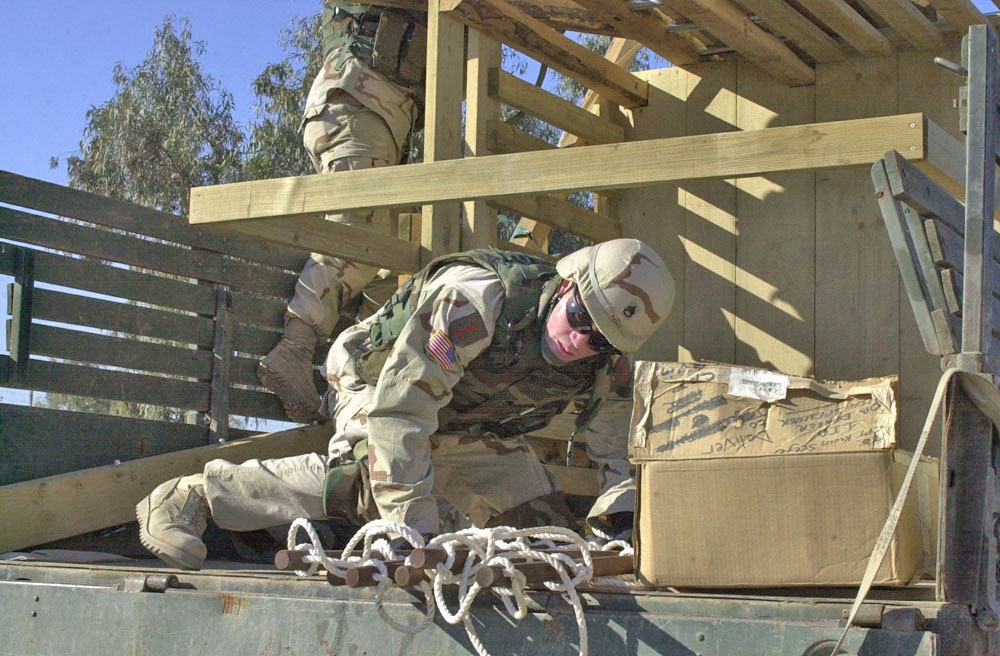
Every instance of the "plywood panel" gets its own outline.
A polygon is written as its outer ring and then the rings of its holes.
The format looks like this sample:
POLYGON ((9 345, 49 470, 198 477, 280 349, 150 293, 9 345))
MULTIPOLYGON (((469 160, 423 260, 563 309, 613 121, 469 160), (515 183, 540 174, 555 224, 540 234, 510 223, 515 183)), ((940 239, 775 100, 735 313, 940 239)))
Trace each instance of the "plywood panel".
MULTIPOLYGON (((814 175, 811 171, 739 179, 734 183, 737 190, 736 311, 734 320, 736 337, 736 363, 773 369, 791 374, 808 376, 813 373, 815 300, 812 273, 815 269, 814 175)), ((739 68, 737 103, 737 122, 740 130, 751 130, 808 123, 814 121, 814 87, 789 88, 753 65, 742 63, 739 68)))
MULTIPOLYGON (((900 297, 897 266, 874 196, 868 170, 845 170, 818 173, 816 185, 816 376, 828 379, 854 379, 899 372, 899 339, 900 297)), ((896 114, 896 57, 853 58, 840 63, 817 66, 816 121, 827 121, 896 114)))
MULTIPOLYGON (((670 183, 622 191, 619 208, 623 235, 642 238, 663 257, 674 279, 676 292, 673 310, 664 323, 639 351, 638 356, 645 359, 674 361, 681 358, 680 348, 684 333, 685 300, 687 263, 682 241, 685 211, 678 201, 678 184, 670 183)), ((645 107, 631 110, 626 128, 626 141, 676 137, 685 135, 685 101, 689 88, 696 84, 698 78, 680 68, 667 68, 637 73, 649 82, 649 104, 645 107)))
MULTIPOLYGON (((686 254, 684 336, 682 345, 692 359, 733 362, 735 357, 735 337, 732 321, 735 311, 736 191, 732 180, 687 182, 679 187, 678 199, 685 210, 685 227, 682 241, 686 254)), ((687 102, 685 128, 688 135, 711 134, 735 131, 737 122, 736 62, 721 62, 687 68, 694 75, 688 79, 687 102)))

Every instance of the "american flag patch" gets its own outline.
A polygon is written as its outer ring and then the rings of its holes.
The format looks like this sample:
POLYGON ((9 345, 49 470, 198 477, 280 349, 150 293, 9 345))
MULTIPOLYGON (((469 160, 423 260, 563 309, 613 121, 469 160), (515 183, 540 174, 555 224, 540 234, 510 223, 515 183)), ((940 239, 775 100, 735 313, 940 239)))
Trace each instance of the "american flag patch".
POLYGON ((425 349, 429 355, 439 362, 443 369, 448 370, 454 365, 456 355, 454 345, 447 334, 440 330, 435 330, 431 335, 425 349))

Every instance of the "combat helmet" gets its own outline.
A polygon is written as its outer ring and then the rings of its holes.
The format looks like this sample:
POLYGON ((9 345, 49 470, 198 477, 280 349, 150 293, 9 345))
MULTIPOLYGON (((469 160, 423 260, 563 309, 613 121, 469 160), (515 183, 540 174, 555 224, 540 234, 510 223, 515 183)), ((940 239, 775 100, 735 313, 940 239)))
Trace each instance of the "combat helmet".
POLYGON ((575 283, 585 306, 597 328, 615 348, 624 353, 635 352, 665 319, 671 308, 675 293, 673 280, 663 260, 651 247, 639 240, 622 238, 603 242, 577 251, 560 259, 556 266, 560 276, 575 283))

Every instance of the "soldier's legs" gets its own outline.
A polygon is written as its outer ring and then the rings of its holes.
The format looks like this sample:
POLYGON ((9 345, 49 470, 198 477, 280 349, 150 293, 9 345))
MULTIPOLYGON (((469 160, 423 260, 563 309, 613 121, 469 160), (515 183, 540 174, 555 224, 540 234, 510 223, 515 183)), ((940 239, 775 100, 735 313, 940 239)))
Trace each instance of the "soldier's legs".
MULTIPOLYGON (((342 307, 372 281, 377 273, 384 277, 390 272, 372 266, 354 263, 336 257, 314 253, 305 264, 286 312, 284 338, 261 362, 257 372, 262 384, 281 399, 286 414, 294 421, 307 422, 314 420, 320 405, 320 398, 313 381, 312 361, 318 344, 327 340, 336 324, 342 307)), ((307 121, 304 130, 304 144, 318 172, 325 173, 387 166, 399 161, 399 151, 384 120, 346 93, 340 93, 321 114, 307 121)), ((361 227, 382 234, 392 234, 388 208, 374 211, 358 211, 326 215, 327 220, 361 227)))
POLYGON ((453 504, 458 511, 479 527, 505 524, 526 527, 545 525, 576 526, 557 484, 523 437, 499 439, 492 436, 439 434, 432 438, 432 460, 434 467, 434 490, 453 504))

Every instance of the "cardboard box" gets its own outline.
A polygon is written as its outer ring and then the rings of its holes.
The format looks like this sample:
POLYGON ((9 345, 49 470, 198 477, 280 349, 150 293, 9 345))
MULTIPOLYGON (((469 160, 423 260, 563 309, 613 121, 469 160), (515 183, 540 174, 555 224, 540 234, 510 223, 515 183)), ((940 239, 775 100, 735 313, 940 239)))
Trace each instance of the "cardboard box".
MULTIPOLYGON (((680 587, 745 587, 858 585, 910 460, 895 453, 895 378, 880 378, 848 383, 820 383, 810 379, 722 365, 638 362, 629 455, 637 466, 636 569, 639 580, 650 585, 680 587)), ((923 550, 915 494, 911 493, 875 584, 905 585, 919 575, 923 550)))

